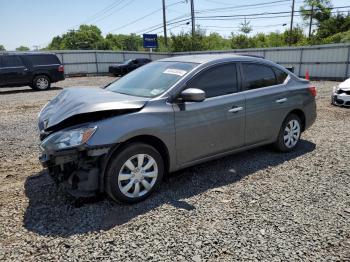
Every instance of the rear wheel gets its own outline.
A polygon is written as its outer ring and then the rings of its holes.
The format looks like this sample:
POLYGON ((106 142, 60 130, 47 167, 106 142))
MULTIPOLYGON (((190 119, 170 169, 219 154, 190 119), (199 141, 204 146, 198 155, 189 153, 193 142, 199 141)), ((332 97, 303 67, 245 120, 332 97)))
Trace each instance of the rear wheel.
POLYGON ((162 180, 164 172, 164 166, 162 157, 156 149, 149 145, 141 143, 134 143, 129 145, 117 153, 113 158, 107 170, 105 182, 106 191, 113 200, 128 203, 137 203, 147 198, 160 184, 162 180))
POLYGON ((297 145, 300 139, 301 133, 301 122, 300 118, 296 115, 294 114, 290 114, 284 121, 281 128, 277 139, 275 143, 274 142, 274 147, 278 150, 282 152, 289 152, 293 150, 297 145))
POLYGON ((45 75, 39 75, 34 78, 33 83, 31 86, 34 90, 41 90, 39 91, 48 90, 50 88, 51 82, 49 77, 45 75))

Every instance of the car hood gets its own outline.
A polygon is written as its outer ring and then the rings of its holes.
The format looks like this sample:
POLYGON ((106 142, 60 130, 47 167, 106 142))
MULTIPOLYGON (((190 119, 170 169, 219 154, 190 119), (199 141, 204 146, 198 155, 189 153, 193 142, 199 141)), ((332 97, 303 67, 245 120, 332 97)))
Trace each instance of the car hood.
POLYGON ((346 80, 338 85, 338 88, 341 89, 345 91, 350 91, 350 78, 346 80))
POLYGON ((149 99, 147 98, 131 96, 113 92, 105 89, 80 87, 81 88, 69 88, 65 89, 61 92, 43 108, 39 115, 39 130, 51 130, 65 122, 65 126, 73 125, 82 122, 90 120, 91 121, 108 116, 139 110, 142 108, 149 99))

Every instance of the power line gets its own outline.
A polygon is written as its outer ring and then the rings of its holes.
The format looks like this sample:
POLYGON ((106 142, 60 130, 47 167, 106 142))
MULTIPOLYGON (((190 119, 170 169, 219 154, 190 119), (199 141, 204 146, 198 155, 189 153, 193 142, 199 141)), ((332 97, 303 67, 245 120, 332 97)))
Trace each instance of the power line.
MULTIPOLYGON (((167 23, 167 25, 170 25, 180 23, 186 21, 187 21, 187 22, 191 20, 191 18, 187 18, 179 21, 176 21, 171 23, 167 23)), ((163 27, 161 26, 158 27, 153 29, 146 32, 143 33, 149 33, 161 28, 163 27)))
POLYGON ((253 4, 239 5, 226 7, 224 8, 217 8, 207 9, 197 10, 196 13, 202 13, 217 12, 226 11, 239 8, 251 7, 255 7, 265 5, 273 4, 277 3, 290 2, 290 0, 279 0, 277 1, 273 1, 261 3, 253 4))
POLYGON ((116 7, 124 1, 125 0, 117 0, 110 4, 106 6, 106 7, 101 10, 97 12, 93 15, 89 17, 82 22, 72 27, 73 28, 74 28, 81 25, 81 24, 85 24, 90 21, 92 21, 99 17, 99 16, 103 15, 116 7))
MULTIPOLYGON (((162 23, 159 24, 145 28, 140 30, 136 32, 137 34, 140 33, 147 31, 157 30, 159 27, 160 25, 162 28, 162 23)), ((189 14, 183 14, 185 15, 178 16, 167 21, 167 25, 171 24, 169 23, 175 21, 176 21, 185 17, 189 16, 189 14)))
MULTIPOLYGON (((136 0, 129 0, 127 3, 116 10, 101 18, 93 22, 96 23, 97 23, 109 17, 117 12, 121 11, 123 9, 133 3, 136 0)), ((122 2, 124 1, 126 0, 122 0, 122 2)))
MULTIPOLYGON (((197 16, 198 19, 203 18, 221 18, 240 17, 253 17, 265 15, 270 15, 285 14, 289 14, 292 12, 288 11, 283 11, 281 12, 270 12, 256 13, 246 14, 228 15, 215 15, 209 16, 197 16)), ((341 6, 339 7, 332 7, 327 9, 336 9, 349 8, 350 6, 341 6)), ((293 11, 296 13, 300 13, 303 11, 293 11)), ((306 11, 312 11, 310 10, 303 10, 306 11)))
MULTIPOLYGON (((145 15, 130 22, 118 27, 111 30, 107 32, 107 34, 121 29, 134 24, 154 14, 163 9, 161 8, 157 8, 159 9, 154 10, 151 12, 145 15)), ((173 3, 167 6, 168 7, 176 5, 180 3, 184 3, 184 1, 180 1, 173 3)))

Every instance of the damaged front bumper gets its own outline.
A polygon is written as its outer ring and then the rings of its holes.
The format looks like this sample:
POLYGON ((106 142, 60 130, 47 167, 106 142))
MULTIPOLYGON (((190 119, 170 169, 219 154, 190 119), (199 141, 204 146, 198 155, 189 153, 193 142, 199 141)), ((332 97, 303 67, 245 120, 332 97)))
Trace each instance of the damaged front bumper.
POLYGON ((350 107, 350 91, 346 91, 346 92, 341 90, 337 90, 333 92, 332 97, 332 104, 338 106, 350 107))
POLYGON ((49 174, 57 184, 63 185, 63 186, 71 195, 78 197, 83 197, 92 196, 99 192, 101 192, 103 187, 100 182, 101 174, 103 172, 107 154, 109 153, 110 147, 101 147, 99 148, 73 149, 54 152, 47 152, 43 151, 39 159, 43 167, 48 169, 49 174))

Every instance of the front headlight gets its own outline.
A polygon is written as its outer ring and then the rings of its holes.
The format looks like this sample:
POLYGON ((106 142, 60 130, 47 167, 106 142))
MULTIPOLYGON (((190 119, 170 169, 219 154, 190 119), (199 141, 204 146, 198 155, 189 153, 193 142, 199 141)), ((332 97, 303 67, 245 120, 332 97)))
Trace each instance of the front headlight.
POLYGON ((87 142, 94 133, 96 131, 97 127, 84 127, 86 128, 81 128, 70 130, 64 131, 60 131, 53 134, 44 139, 40 146, 43 150, 53 151, 75 147, 76 147, 83 144, 87 142))
POLYGON ((333 86, 333 94, 337 93, 337 92, 339 88, 338 86, 333 86))

